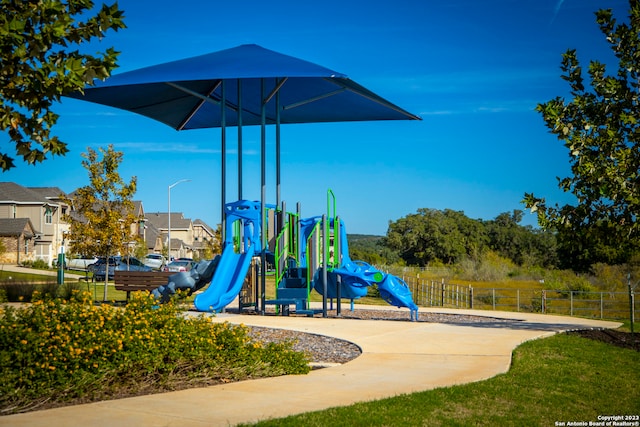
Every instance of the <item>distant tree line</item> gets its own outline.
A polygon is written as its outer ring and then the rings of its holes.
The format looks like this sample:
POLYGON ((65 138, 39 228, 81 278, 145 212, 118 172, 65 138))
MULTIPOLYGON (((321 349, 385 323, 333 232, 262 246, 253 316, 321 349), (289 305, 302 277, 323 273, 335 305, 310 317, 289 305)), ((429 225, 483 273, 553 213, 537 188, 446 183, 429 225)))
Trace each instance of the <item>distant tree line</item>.
POLYGON ((462 212, 448 209, 442 210, 424 208, 390 223, 385 237, 355 235, 349 236, 351 256, 355 259, 360 259, 376 264, 402 264, 416 266, 443 265, 453 265, 469 260, 478 261, 491 252, 520 266, 568 269, 576 271, 586 271, 596 263, 617 264, 628 262, 634 254, 640 253, 640 248, 621 244, 617 241, 595 238, 588 234, 579 235, 552 230, 546 230, 520 224, 523 218, 523 210, 502 213, 492 220, 471 219, 462 212))

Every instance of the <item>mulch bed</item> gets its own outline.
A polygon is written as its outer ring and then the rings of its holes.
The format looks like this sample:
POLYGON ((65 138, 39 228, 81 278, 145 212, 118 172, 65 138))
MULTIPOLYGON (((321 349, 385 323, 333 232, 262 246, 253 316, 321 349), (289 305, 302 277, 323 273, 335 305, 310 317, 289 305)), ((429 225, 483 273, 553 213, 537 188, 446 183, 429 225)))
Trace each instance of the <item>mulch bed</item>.
POLYGON ((634 334, 617 330, 609 329, 593 329, 589 330, 569 331, 568 334, 577 335, 586 338, 602 342, 623 348, 632 349, 640 352, 640 333, 635 332, 634 334))

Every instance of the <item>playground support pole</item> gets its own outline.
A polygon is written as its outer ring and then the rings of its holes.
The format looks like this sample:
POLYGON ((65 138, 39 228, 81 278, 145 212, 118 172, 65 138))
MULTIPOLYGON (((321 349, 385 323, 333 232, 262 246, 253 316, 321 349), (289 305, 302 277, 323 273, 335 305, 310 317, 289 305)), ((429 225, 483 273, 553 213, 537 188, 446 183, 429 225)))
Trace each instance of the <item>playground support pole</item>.
MULTIPOLYGON (((296 259, 300 264, 301 256, 301 226, 300 222, 301 214, 301 206, 300 202, 297 202, 296 207, 297 216, 296 227, 296 259)), ((307 263, 308 265, 308 260, 307 263)))
MULTIPOLYGON (((222 242, 226 242, 226 215, 225 211, 226 197, 226 88, 225 81, 222 79, 221 86, 221 238, 222 242)), ((168 253, 169 260, 172 254, 168 253)))
POLYGON ((322 241, 323 239, 322 247, 323 245, 322 251, 323 255, 322 270, 323 299, 323 316, 324 318, 328 317, 327 312, 327 283, 328 279, 327 274, 328 263, 327 254, 327 242, 328 238, 327 227, 327 218, 326 214, 323 214, 322 219, 322 241))
POLYGON ((337 295, 336 310, 337 316, 340 317, 341 315, 341 289, 342 279, 340 275, 338 273, 336 280, 336 287, 337 285, 336 294, 337 295))
MULTIPOLYGON (((281 149, 280 144, 281 140, 280 135, 280 120, 281 122, 280 113, 280 93, 279 88, 275 95, 276 107, 276 142, 275 146, 276 152, 276 206, 280 205, 281 199, 281 162, 280 153, 281 149)), ((278 87, 280 84, 277 80, 276 83, 278 87)), ((286 212, 283 207, 283 215, 285 211, 286 212)), ((281 231, 279 229, 276 235, 281 231)))
POLYGON ((266 114, 265 81, 263 77, 261 80, 261 96, 262 100, 261 105, 261 206, 260 210, 261 220, 261 284, 260 290, 261 310, 261 314, 265 315, 266 283, 266 199, 266 114))
MULTIPOLYGON (((334 227, 333 250, 333 258, 332 267, 339 266, 342 264, 342 253, 341 230, 340 219, 338 216, 334 216, 334 227)), ((342 279, 340 275, 337 275, 336 283, 337 289, 336 288, 337 303, 336 307, 337 315, 340 316, 341 312, 341 285, 342 279)))
POLYGON ((242 200, 243 186, 242 179, 243 175, 242 168, 242 147, 243 143, 242 114, 242 80, 238 78, 237 82, 238 104, 237 122, 238 136, 237 146, 238 152, 238 200, 242 200))

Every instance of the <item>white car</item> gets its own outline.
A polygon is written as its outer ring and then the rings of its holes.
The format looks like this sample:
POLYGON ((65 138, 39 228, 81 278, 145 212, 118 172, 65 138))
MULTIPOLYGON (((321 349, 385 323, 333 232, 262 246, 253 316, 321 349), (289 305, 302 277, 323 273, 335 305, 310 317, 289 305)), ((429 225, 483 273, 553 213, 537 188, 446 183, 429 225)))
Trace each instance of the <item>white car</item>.
POLYGON ((143 264, 155 270, 160 270, 165 265, 166 261, 164 256, 160 254, 148 254, 142 259, 143 264))
POLYGON ((168 264, 164 267, 163 271, 176 272, 187 272, 191 270, 191 268, 197 264, 193 261, 185 260, 175 260, 168 264))
POLYGON ((65 259, 65 268, 69 270, 76 270, 87 271, 87 267, 92 264, 99 260, 97 257, 79 257, 77 258, 73 258, 65 259))

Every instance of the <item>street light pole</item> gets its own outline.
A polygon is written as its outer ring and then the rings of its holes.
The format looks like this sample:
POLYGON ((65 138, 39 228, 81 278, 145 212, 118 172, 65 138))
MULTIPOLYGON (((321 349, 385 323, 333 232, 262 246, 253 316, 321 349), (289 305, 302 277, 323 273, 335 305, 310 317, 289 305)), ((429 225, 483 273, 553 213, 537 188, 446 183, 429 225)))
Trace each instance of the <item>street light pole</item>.
POLYGON ((182 179, 168 186, 168 234, 167 249, 168 247, 167 256, 168 262, 172 261, 171 260, 171 189, 182 182, 187 182, 192 180, 189 179, 182 179))

